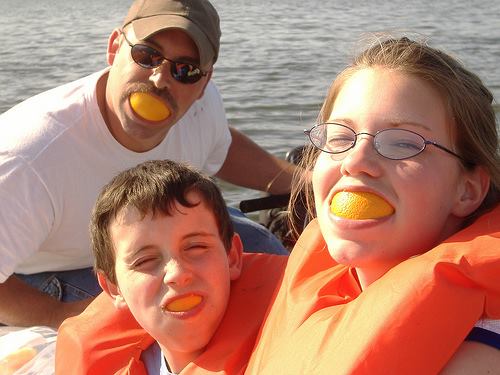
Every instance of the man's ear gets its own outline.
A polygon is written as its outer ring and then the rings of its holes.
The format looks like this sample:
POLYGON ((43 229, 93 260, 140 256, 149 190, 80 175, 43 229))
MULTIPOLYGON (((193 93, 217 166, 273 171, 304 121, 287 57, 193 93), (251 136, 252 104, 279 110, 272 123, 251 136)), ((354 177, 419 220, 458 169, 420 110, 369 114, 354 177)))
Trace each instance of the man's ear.
POLYGON ((127 304, 121 294, 118 286, 112 282, 100 271, 98 270, 97 275, 98 282, 104 292, 113 299, 113 303, 115 308, 119 309, 128 308, 127 304))
POLYGON ((107 63, 111 66, 113 63, 120 46, 120 42, 121 38, 120 37, 121 33, 120 29, 116 28, 112 32, 108 39, 107 52, 107 63))
POLYGON ((490 177, 486 170, 480 166, 476 166, 472 171, 467 170, 463 172, 464 176, 461 185, 458 190, 457 201, 452 213, 459 217, 465 217, 471 214, 480 206, 489 190, 490 182, 490 177))
POLYGON ((198 98, 196 99, 200 99, 204 94, 204 92, 211 78, 213 72, 213 68, 208 72, 207 73, 207 78, 205 82, 204 86, 198 98))
POLYGON ((228 253, 228 261, 231 281, 238 279, 241 273, 243 262, 243 246, 240 238, 238 234, 234 234, 232 240, 231 248, 228 253))

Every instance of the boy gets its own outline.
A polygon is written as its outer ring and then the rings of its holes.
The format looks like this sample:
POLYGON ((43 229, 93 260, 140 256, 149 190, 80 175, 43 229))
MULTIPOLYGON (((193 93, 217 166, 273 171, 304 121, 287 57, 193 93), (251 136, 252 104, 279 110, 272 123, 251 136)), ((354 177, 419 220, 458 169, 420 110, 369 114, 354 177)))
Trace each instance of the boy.
MULTIPOLYGON (((234 233, 224 201, 215 183, 204 175, 187 166, 170 161, 149 161, 121 173, 104 187, 96 202, 92 215, 90 229, 96 269, 99 283, 106 295, 110 296, 119 315, 128 310, 148 335, 139 330, 140 350, 124 348, 118 338, 113 342, 119 332, 102 331, 105 341, 109 338, 112 345, 101 353, 108 372, 126 369, 132 373, 163 374, 177 373, 200 357, 209 343, 218 331, 228 305, 232 282, 238 280, 242 271, 242 246, 238 235, 234 233), (109 350, 113 351, 113 358, 109 357, 109 350)), ((233 328, 219 334, 222 340, 236 343, 232 349, 238 352, 238 344, 243 353, 250 350, 269 299, 285 265, 286 257, 265 256, 269 270, 259 286, 258 275, 252 276, 251 286, 258 291, 258 303, 246 306, 247 314, 243 313, 241 300, 235 305, 241 311, 230 316, 246 317, 238 326, 238 334, 233 328)), ((58 355, 56 359, 56 372, 63 373, 67 364, 75 371, 73 355, 66 353, 61 360, 60 347, 68 348, 64 327, 58 339, 58 355)), ((86 316, 74 318, 77 326, 105 323, 109 309, 98 309, 86 316)), ((89 353, 93 358, 84 360, 91 366, 98 364, 99 353, 89 353)), ((247 303, 251 302, 253 292, 249 290, 247 303)), ((252 267, 261 273, 266 268, 252 267)), ((232 319, 221 328, 235 323, 232 319)), ((104 369, 100 366, 95 370, 103 373, 104 369)), ((78 341, 85 343, 85 338, 78 337, 78 341)), ((88 368, 81 372, 92 373, 88 368)))

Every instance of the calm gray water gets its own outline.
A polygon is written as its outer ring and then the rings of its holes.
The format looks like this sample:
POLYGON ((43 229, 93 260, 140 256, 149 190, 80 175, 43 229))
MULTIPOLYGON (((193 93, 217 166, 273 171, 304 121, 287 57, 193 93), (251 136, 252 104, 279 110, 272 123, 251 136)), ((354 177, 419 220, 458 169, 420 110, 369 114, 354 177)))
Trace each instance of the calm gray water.
MULTIPOLYGON (((330 82, 359 48, 363 39, 375 32, 407 33, 428 39, 431 45, 441 48, 458 57, 484 80, 493 92, 498 103, 500 99, 500 76, 497 69, 500 64, 500 1, 496 0, 423 0, 413 3, 405 0, 381 1, 271 0, 212 0, 221 15, 222 41, 220 56, 213 77, 221 89, 230 123, 252 137, 255 141, 274 154, 282 156, 290 149, 306 142, 301 130, 312 125, 330 82)), ((3 50, 0 56, 0 113, 29 96, 88 74, 104 67, 107 37, 112 29, 120 24, 132 0, 0 0, 1 45, 3 50)), ((260 194, 224 184, 226 199, 233 205, 243 198, 253 197, 260 194)))

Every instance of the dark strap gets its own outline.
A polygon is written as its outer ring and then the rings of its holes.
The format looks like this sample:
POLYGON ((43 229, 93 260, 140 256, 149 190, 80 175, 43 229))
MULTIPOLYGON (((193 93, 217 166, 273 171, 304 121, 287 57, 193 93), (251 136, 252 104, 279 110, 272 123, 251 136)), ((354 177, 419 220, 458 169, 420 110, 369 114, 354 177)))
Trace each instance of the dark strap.
POLYGON ((242 212, 245 213, 276 208, 285 207, 287 206, 290 199, 290 195, 288 192, 287 194, 275 195, 271 195, 259 198, 252 199, 246 200, 241 201, 239 207, 242 212))
POLYGON ((474 341, 482 343, 486 345, 500 349, 500 334, 489 330, 478 327, 474 327, 465 339, 465 341, 474 341))

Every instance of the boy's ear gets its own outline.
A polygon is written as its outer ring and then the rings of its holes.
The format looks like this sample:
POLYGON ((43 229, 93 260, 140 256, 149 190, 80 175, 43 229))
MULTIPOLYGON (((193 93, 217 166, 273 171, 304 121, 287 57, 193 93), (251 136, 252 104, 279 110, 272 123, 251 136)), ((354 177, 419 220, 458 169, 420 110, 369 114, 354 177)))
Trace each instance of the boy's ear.
POLYGON ((241 273, 243 261, 243 245, 240 238, 238 234, 233 235, 231 247, 228 253, 228 261, 231 281, 238 279, 241 273))
POLYGON ((119 287, 112 282, 99 270, 97 273, 98 282, 104 292, 113 299, 113 303, 116 309, 128 308, 128 307, 120 292, 119 287))
POLYGON ((107 54, 107 63, 111 66, 113 63, 120 46, 120 37, 121 33, 120 29, 117 28, 113 30, 108 39, 107 54))
POLYGON ((463 180, 458 192, 457 201, 453 211, 454 214, 459 217, 465 217, 471 214, 480 206, 489 190, 490 182, 490 177, 486 170, 480 166, 476 166, 473 170, 464 172, 463 180))

